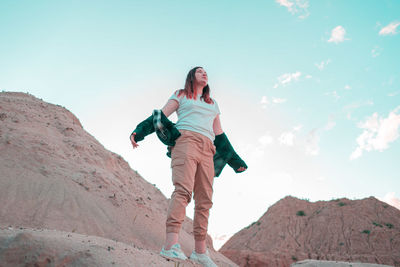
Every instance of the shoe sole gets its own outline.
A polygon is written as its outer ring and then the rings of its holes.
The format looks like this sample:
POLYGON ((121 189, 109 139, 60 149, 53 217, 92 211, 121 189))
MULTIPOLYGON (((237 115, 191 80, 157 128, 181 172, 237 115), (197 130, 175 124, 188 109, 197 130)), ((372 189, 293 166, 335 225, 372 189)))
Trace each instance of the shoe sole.
POLYGON ((182 260, 184 259, 175 258, 160 254, 160 256, 168 260, 170 260, 176 262, 182 263, 186 261, 188 259, 182 260))
MULTIPOLYGON (((188 258, 189 261, 190 259, 190 261, 195 263, 198 264, 203 265, 203 263, 200 263, 202 262, 195 260, 197 259, 188 258)), ((215 264, 215 263, 214 262, 214 264, 215 264)))

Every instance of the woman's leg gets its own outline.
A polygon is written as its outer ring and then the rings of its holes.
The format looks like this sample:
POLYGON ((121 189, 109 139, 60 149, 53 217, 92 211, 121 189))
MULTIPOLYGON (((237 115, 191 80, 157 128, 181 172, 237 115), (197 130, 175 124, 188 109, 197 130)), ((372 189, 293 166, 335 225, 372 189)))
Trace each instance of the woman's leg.
POLYGON ((178 243, 179 234, 177 233, 170 232, 172 233, 167 233, 166 235, 166 239, 164 247, 166 250, 170 250, 173 245, 177 243, 178 243))
POLYGON ((203 254, 206 252, 206 244, 205 240, 203 240, 199 241, 195 240, 195 249, 196 253, 203 254))
POLYGON ((208 141, 203 147, 203 154, 202 158, 199 162, 195 176, 194 189, 193 189, 195 204, 195 211, 193 227, 194 227, 195 247, 196 252, 201 254, 205 253, 206 249, 206 245, 205 240, 207 235, 209 212, 213 204, 212 202, 214 171, 213 156, 216 150, 210 140, 205 140, 208 141))
POLYGON ((167 214, 166 229, 166 234, 167 232, 165 247, 167 249, 178 242, 178 237, 181 227, 186 215, 186 207, 191 200, 194 183, 194 178, 197 166, 197 162, 192 156, 194 152, 193 145, 190 141, 190 135, 184 133, 178 140, 174 148, 173 148, 171 156, 172 178, 175 189, 170 200, 167 214))

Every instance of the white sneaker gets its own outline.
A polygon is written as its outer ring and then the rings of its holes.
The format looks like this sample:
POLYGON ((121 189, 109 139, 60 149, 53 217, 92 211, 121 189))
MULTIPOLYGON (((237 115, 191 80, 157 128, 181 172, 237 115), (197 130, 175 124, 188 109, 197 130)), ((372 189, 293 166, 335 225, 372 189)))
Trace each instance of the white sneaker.
POLYGON ((179 244, 174 244, 171 248, 170 250, 165 250, 163 245, 162 251, 161 249, 160 255, 166 258, 171 259, 175 259, 186 260, 187 258, 183 251, 181 249, 179 244))
POLYGON ((197 252, 193 251, 190 257, 190 260, 194 261, 194 262, 202 264, 205 267, 218 267, 212 260, 209 256, 209 253, 207 249, 206 251, 207 252, 203 254, 195 253, 197 252))

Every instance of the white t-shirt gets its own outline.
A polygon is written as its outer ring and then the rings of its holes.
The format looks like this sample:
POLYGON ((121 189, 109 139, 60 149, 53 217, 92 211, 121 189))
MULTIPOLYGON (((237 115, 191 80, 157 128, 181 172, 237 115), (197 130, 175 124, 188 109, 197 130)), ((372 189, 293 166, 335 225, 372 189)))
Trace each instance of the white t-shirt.
POLYGON ((178 120, 175 127, 179 130, 188 130, 200 133, 209 138, 213 143, 215 136, 213 129, 213 122, 215 118, 220 112, 218 105, 215 99, 212 99, 214 103, 210 104, 206 103, 202 98, 201 100, 199 95, 196 100, 192 99, 188 99, 183 93, 178 99, 178 95, 179 89, 169 98, 175 100, 180 104, 177 110, 178 120))

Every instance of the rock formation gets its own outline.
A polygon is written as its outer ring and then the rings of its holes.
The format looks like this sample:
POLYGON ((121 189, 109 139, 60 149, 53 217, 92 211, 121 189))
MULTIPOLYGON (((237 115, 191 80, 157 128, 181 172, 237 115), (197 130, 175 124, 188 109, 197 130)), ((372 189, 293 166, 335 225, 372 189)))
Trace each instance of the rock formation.
POLYGON ((373 197, 360 200, 339 199, 330 201, 319 201, 314 203, 292 197, 287 197, 272 205, 260 219, 239 232, 224 244, 219 251, 235 262, 240 266, 288 266, 295 262, 306 259, 338 261, 347 261, 383 264, 395 266, 400 266, 400 210, 380 201, 373 197))
MULTIPOLYGON (((11 266, 11 262, 25 266, 47 266, 46 263, 55 262, 73 262, 75 257, 82 258, 73 266, 84 266, 91 265, 89 258, 98 266, 110 266, 110 260, 104 261, 98 256, 107 253, 114 253, 109 247, 114 247, 123 250, 117 255, 124 255, 125 250, 136 256, 119 261, 110 256, 109 259, 115 260, 117 266, 174 266, 158 255, 165 237, 165 223, 168 200, 157 188, 143 179, 137 172, 133 171, 122 157, 105 149, 95 138, 85 131, 77 118, 66 109, 60 106, 47 103, 31 95, 22 93, 2 92, 0 96, 0 258, 0 266, 11 266), (101 245, 88 245, 90 241, 101 245), (84 242, 84 246, 75 245, 84 242), (113 243, 117 245, 106 245, 113 243)), ((186 254, 190 255, 193 248, 192 220, 186 218, 181 234, 180 242, 186 254)), ((237 266, 212 248, 211 237, 206 240, 213 256, 220 266, 237 266)), ((195 266, 189 262, 184 266, 195 266)))

